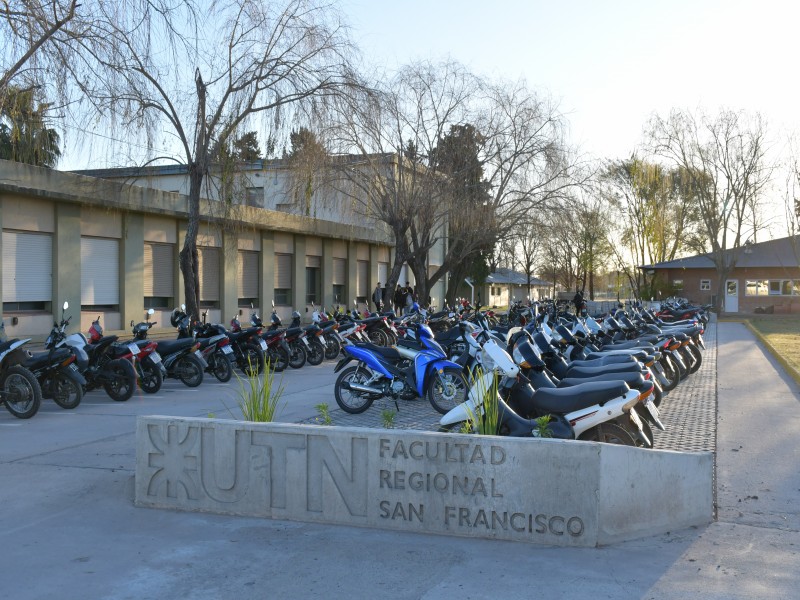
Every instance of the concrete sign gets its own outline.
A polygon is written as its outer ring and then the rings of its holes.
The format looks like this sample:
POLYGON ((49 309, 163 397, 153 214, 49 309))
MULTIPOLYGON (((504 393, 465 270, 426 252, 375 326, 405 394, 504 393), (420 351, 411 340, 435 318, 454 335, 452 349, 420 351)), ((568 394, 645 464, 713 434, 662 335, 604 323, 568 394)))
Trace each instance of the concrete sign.
POLYGON ((137 426, 136 505, 146 506, 488 538, 567 546, 593 546, 710 522, 712 514, 711 455, 649 451, 603 444, 390 430, 253 423, 207 419, 140 417, 137 426))

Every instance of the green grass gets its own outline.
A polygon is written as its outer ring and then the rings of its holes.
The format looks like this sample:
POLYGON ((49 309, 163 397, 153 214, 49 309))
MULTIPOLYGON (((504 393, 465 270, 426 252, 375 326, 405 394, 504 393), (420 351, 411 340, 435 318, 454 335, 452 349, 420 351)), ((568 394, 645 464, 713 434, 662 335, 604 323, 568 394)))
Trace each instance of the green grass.
POLYGON ((790 315, 759 315, 747 317, 751 325, 770 343, 786 362, 800 373, 800 316, 790 315))

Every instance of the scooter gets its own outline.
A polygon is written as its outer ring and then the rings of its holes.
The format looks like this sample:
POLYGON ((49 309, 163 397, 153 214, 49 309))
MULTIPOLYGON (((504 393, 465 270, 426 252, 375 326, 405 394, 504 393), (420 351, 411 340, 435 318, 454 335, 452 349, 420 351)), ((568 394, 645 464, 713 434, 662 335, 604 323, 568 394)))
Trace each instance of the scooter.
POLYGON ((27 419, 33 417, 41 406, 42 394, 40 386, 35 376, 23 364, 28 358, 27 353, 20 348, 31 339, 14 339, 8 340, 3 321, 0 321, 0 401, 13 416, 22 419, 27 419))

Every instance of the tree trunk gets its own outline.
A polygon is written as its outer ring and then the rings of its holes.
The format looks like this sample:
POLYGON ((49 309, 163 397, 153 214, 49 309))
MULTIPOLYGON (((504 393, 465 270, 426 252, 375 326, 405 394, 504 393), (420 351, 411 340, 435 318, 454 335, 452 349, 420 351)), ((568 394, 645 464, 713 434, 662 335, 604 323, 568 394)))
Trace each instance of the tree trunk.
POLYGON ((188 219, 187 229, 183 247, 180 253, 180 269, 183 276, 186 307, 186 313, 193 319, 198 319, 200 314, 199 305, 199 282, 198 255, 196 243, 199 229, 200 216, 199 211, 200 193, 203 177, 203 172, 195 162, 190 166, 189 173, 190 185, 188 219))

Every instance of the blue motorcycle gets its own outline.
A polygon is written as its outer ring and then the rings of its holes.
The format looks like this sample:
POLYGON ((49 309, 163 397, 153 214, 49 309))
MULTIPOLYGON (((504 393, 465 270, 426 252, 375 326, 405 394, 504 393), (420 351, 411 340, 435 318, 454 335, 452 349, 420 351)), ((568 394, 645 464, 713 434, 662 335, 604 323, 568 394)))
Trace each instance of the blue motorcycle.
POLYGON ((469 387, 461 366, 448 360, 445 352, 435 340, 430 327, 416 324, 416 341, 401 340, 398 347, 383 347, 368 343, 342 347, 345 356, 337 365, 334 372, 342 371, 335 384, 334 392, 337 403, 346 413, 357 414, 366 411, 376 399, 386 397, 409 400, 426 396, 435 410, 444 414, 466 400, 469 387), (357 365, 344 368, 349 362, 358 361, 357 365))

